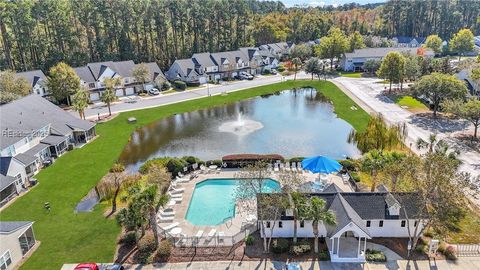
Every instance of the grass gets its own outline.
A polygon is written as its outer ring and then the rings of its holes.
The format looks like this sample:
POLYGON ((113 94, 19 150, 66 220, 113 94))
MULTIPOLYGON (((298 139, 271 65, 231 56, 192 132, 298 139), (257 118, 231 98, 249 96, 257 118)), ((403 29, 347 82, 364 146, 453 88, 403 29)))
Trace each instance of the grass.
POLYGON ((412 96, 405 95, 403 96, 389 96, 396 104, 407 109, 408 110, 414 113, 424 112, 429 111, 429 108, 424 104, 420 101, 412 96))
POLYGON ((92 213, 74 213, 75 206, 95 185, 102 178, 117 159, 130 138, 131 133, 137 128, 171 115, 220 105, 296 87, 304 87, 311 86, 320 91, 333 102, 337 115, 347 121, 357 130, 364 130, 370 116, 357 106, 358 110, 353 111, 349 108, 356 104, 332 83, 323 81, 303 81, 290 81, 243 90, 226 95, 204 98, 165 106, 122 113, 108 122, 97 125, 98 138, 81 148, 73 150, 57 160, 53 165, 41 171, 36 177, 39 181, 38 185, 0 213, 0 220, 20 220, 35 221, 34 229, 37 240, 41 241, 41 245, 23 265, 21 269, 59 269, 65 263, 72 263, 86 261, 111 262, 115 252, 116 241, 121 229, 113 219, 106 219, 103 215, 107 206, 103 204, 97 205, 92 213), (128 117, 136 117, 138 123, 132 124, 127 124, 128 117), (44 208, 44 204, 47 200, 51 206, 50 214, 44 208))
POLYGON ((363 72, 342 72, 338 74, 343 77, 354 78, 362 78, 362 76, 363 72))
POLYGON ((453 230, 447 233, 447 241, 450 243, 456 243, 475 244, 480 243, 480 216, 478 212, 470 209, 468 209, 466 214, 460 221, 458 225, 458 230, 453 230))

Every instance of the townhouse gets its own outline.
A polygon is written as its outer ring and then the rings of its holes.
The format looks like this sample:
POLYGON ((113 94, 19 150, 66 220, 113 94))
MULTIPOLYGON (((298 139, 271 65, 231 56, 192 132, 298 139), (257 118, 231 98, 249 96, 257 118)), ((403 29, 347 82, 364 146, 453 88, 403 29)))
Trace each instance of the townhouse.
MULTIPOLYGON (((129 60, 127 61, 120 61, 116 62, 112 61, 89 63, 85 66, 74 68, 75 71, 80 78, 81 85, 88 89, 90 93, 90 101, 98 101, 105 90, 105 79, 119 78, 122 84, 115 89, 115 95, 119 97, 124 96, 132 95, 142 90, 141 83, 137 81, 133 74, 135 69, 139 65, 130 60, 129 60)), ((149 71, 149 78, 144 87, 147 90, 166 80, 164 74, 155 62, 145 63, 145 64, 149 71)))
POLYGON ((399 47, 405 47, 416 48, 420 47, 425 43, 426 37, 411 37, 403 36, 393 37, 392 39, 394 46, 399 47))
POLYGON ((32 89, 31 88, 31 93, 38 95, 42 97, 47 95, 47 90, 46 83, 47 79, 44 73, 40 70, 31 70, 33 71, 29 71, 16 73, 16 76, 23 78, 31 85, 32 89))
POLYGON ((49 101, 37 95, 30 95, 0 106, 0 122, 1 126, 0 155, 0 205, 4 204, 24 190, 33 176, 43 167, 48 165, 68 150, 86 143, 96 136, 94 123, 77 118, 53 104, 49 101))
POLYGON ((0 269, 4 269, 9 270, 14 269, 18 269, 26 257, 30 256, 38 245, 35 236, 33 228, 33 222, 29 221, 0 221, 0 243, 2 243, 0 246, 0 269))

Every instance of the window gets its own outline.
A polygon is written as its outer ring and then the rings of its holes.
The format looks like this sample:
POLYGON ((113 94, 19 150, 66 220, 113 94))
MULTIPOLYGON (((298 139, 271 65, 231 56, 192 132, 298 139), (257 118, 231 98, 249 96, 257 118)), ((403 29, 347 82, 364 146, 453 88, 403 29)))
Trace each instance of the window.
POLYGON ((370 227, 371 226, 371 222, 369 219, 366 223, 366 227, 370 227))
POLYGON ((7 269, 7 268, 12 262, 10 254, 10 252, 8 249, 0 258, 0 269, 3 270, 7 269))
POLYGON ((88 86, 89 84, 89 88, 95 88, 95 83, 89 83, 88 86))
POLYGON ((405 227, 406 223, 405 219, 404 221, 403 219, 401 222, 401 227, 405 227))
POLYGON ((380 220, 379 223, 379 227, 383 227, 383 220, 380 220))
POLYGON ((414 223, 414 227, 417 227, 418 221, 415 221, 414 223))
POLYGON ((300 228, 304 228, 304 224, 305 225, 303 220, 301 221, 300 222, 300 228))
POLYGON ((269 220, 268 222, 267 220, 266 224, 266 228, 270 228, 270 224, 271 225, 269 220))
POLYGON ((280 221, 278 223, 279 228, 283 228, 283 223, 284 222, 280 221))

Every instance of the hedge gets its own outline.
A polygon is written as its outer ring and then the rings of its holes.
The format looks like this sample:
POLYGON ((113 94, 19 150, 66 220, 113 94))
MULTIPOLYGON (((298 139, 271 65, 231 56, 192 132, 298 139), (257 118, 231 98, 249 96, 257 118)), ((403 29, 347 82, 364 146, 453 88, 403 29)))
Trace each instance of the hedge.
POLYGON ((233 155, 227 155, 223 157, 222 156, 222 161, 226 163, 228 168, 229 166, 230 168, 237 167, 242 167, 246 165, 253 164, 259 161, 271 162, 280 161, 284 161, 284 157, 280 155, 276 154, 268 154, 264 155, 256 154, 235 154, 233 155))
POLYGON ((174 84, 175 88, 181 90, 185 90, 187 86, 185 82, 181 81, 174 81, 174 84))

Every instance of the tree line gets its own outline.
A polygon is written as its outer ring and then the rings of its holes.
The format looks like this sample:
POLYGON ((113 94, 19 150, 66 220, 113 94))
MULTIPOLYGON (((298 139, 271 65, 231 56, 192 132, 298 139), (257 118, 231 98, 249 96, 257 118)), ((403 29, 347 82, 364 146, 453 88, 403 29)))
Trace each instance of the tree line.
POLYGON ((475 31, 479 26, 480 3, 469 1, 390 1, 384 5, 345 5, 338 8, 327 7, 323 8, 300 7, 286 8, 280 1, 236 0, 197 0, 193 1, 157 0, 111 0, 105 1, 87 0, 83 1, 63 0, 0 1, 0 43, 1 47, 0 68, 21 71, 35 69, 47 70, 58 62, 63 61, 73 66, 80 66, 88 62, 112 60, 133 60, 137 62, 156 61, 164 70, 176 59, 189 57, 196 52, 233 50, 243 46, 250 46, 279 41, 299 42, 316 39, 326 35, 332 26, 338 27, 348 35, 357 31, 363 35, 395 36, 400 35, 426 35, 437 32, 444 40, 462 28, 470 28, 475 31))

